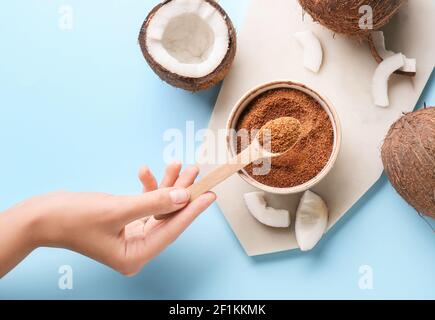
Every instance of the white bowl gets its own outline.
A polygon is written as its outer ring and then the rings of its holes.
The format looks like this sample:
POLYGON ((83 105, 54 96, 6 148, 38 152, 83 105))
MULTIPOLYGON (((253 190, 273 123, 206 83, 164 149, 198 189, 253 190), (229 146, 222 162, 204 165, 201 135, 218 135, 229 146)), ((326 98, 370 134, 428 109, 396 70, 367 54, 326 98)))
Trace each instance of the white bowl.
POLYGON ((285 88, 297 89, 313 97, 323 108, 327 113, 331 121, 333 127, 334 137, 333 150, 327 163, 323 169, 313 178, 303 184, 287 188, 279 188, 266 185, 259 182, 252 178, 244 169, 239 171, 239 175, 248 183, 257 188, 266 192, 277 194, 291 194, 303 192, 310 189, 324 178, 331 170, 337 158, 341 143, 341 128, 339 119, 335 110, 329 102, 322 96, 310 88, 302 84, 291 81, 274 81, 256 87, 247 92, 237 103, 231 112, 227 124, 227 147, 231 158, 236 154, 235 143, 230 132, 234 132, 240 116, 245 109, 250 103, 254 99, 261 94, 272 89, 285 88))

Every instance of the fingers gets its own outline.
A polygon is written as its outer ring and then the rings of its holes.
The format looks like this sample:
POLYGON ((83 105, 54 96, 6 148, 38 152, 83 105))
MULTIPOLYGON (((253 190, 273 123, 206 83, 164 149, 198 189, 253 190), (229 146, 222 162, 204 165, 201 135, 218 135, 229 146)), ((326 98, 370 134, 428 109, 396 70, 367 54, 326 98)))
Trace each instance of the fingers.
MULTIPOLYGON (((195 166, 190 166, 180 175, 175 183, 174 187, 179 187, 186 188, 192 185, 199 173, 199 168, 195 166)), ((159 221, 170 218, 172 216, 178 213, 176 212, 175 212, 168 215, 157 215, 156 214, 155 219, 159 221)))
POLYGON ((176 161, 171 163, 167 166, 167 167, 163 178, 160 185, 160 188, 168 188, 174 186, 174 185, 176 181, 179 176, 182 166, 182 162, 176 161))
POLYGON ((153 229, 151 233, 147 235, 138 248, 138 260, 141 265, 146 263, 157 255, 171 243, 190 225, 195 218, 215 201, 216 197, 214 193, 209 192, 200 196, 200 197, 188 205, 186 208, 182 209, 178 215, 164 222, 153 229))
MULTIPOLYGON (((128 211, 124 215, 128 221, 139 216, 137 219, 154 215, 159 215, 171 213, 176 212, 178 207, 182 208, 188 203, 183 200, 185 193, 179 196, 182 198, 180 200, 174 199, 176 207, 174 207, 174 203, 168 205, 168 201, 151 205, 151 208, 143 208, 143 197, 129 197, 132 202, 128 211)), ((189 167, 180 175, 182 165, 180 161, 175 161, 167 166, 164 177, 161 183, 161 188, 168 188, 173 186, 176 188, 187 188, 194 182, 199 173, 198 167, 194 166, 189 167)), ((156 180, 148 167, 144 166, 139 170, 139 178, 143 185, 144 192, 148 193, 157 189, 157 185, 156 180)), ((173 197, 177 197, 178 192, 172 192, 173 197)), ((157 200, 149 200, 155 202, 161 202, 162 200, 155 199, 157 200)), ((148 195, 153 197, 156 195, 154 194, 148 195)), ((158 197, 162 197, 160 194, 158 197)))
POLYGON ((186 206, 190 198, 190 194, 188 190, 183 188, 164 188, 134 196, 121 196, 117 197, 118 201, 117 212, 116 214, 123 224, 127 224, 135 220, 146 217, 146 216, 166 214, 177 211, 186 206))
POLYGON ((176 215, 168 220, 152 233, 150 243, 146 244, 151 246, 150 250, 155 250, 162 249, 175 240, 194 220, 198 216, 212 204, 216 199, 216 194, 209 192, 202 195, 183 209, 176 215))
POLYGON ((143 192, 147 192, 156 190, 157 188, 157 182, 154 176, 151 171, 147 166, 144 166, 140 169, 139 174, 139 178, 143 186, 143 192))
POLYGON ((175 187, 179 187, 186 188, 193 184, 199 173, 199 168, 196 166, 190 166, 179 176, 174 185, 175 187))
MULTIPOLYGON (((194 166, 189 167, 180 175, 181 170, 182 166, 181 162, 175 161, 167 166, 164 176, 160 185, 160 188, 168 188, 173 186, 177 187, 186 188, 190 186, 195 180, 199 173, 198 167, 194 166)), ((158 186, 155 178, 150 170, 146 165, 140 169, 139 174, 139 178, 143 186, 143 191, 147 192, 156 190, 158 186)))

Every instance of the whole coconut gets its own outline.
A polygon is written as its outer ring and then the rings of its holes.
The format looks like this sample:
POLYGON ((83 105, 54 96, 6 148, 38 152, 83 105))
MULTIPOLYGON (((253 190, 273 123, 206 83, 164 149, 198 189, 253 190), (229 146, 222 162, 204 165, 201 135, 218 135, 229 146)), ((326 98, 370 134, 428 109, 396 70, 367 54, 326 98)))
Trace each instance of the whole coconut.
POLYGON ((339 33, 349 35, 356 35, 363 36, 384 26, 399 9, 403 5, 406 0, 299 0, 303 9, 311 15, 313 19, 333 31, 339 33), (373 9, 373 29, 361 29, 359 25, 360 20, 363 15, 359 11, 361 7, 368 5, 373 9))
POLYGON ((382 149, 382 160, 388 178, 395 189, 402 197, 420 213, 435 218, 435 111, 435 107, 431 107, 407 114, 402 117, 392 125, 385 139, 382 149))

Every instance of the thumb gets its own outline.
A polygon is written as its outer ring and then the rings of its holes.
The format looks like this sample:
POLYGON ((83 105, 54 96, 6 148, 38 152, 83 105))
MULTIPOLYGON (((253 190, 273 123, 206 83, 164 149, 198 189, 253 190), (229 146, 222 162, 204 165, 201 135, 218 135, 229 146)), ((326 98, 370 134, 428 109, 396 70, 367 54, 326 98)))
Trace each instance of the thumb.
POLYGON ((120 214, 123 221, 127 223, 147 216, 167 214, 180 210, 188 204, 190 198, 190 194, 188 190, 183 188, 163 188, 157 190, 139 195, 131 196, 123 196, 122 201, 123 205, 120 214))

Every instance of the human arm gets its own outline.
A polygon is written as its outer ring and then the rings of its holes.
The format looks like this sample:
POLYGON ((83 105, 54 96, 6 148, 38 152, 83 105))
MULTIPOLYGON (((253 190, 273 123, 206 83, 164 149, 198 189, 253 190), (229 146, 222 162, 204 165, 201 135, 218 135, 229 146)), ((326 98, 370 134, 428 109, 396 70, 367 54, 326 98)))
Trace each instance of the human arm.
POLYGON ((144 194, 132 196, 119 196, 100 193, 83 193, 57 192, 29 199, 0 214, 0 277, 4 275, 36 248, 44 246, 66 248, 81 253, 109 266, 125 275, 135 275, 150 260, 163 250, 179 236, 201 212, 205 210, 215 199, 214 193, 207 193, 189 204, 189 193, 187 189, 194 181, 198 173, 197 167, 190 167, 181 173, 181 163, 173 163, 167 167, 165 175, 159 187, 149 168, 141 168, 140 177, 144 190, 144 194), (158 221, 153 218, 154 215, 167 214, 178 211, 176 215, 166 220, 158 221))

